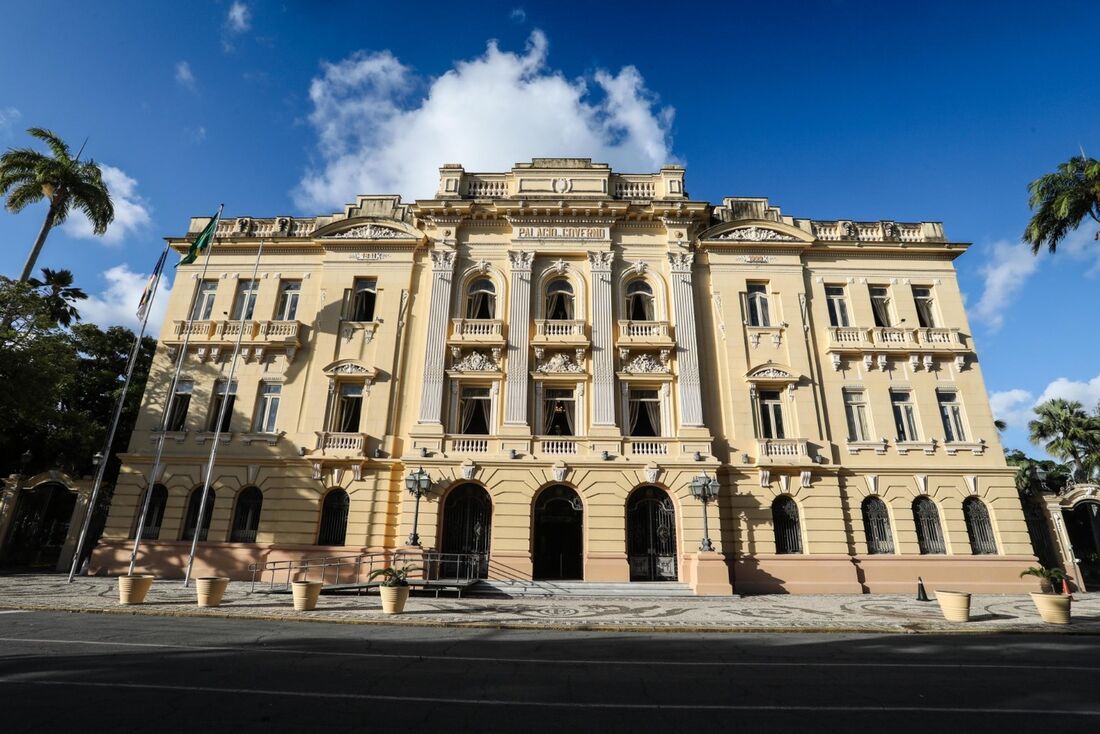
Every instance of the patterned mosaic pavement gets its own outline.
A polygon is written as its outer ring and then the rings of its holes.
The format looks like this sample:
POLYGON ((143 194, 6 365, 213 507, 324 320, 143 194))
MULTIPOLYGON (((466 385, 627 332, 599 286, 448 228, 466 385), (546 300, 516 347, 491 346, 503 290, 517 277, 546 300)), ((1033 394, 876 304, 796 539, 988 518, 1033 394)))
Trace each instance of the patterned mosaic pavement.
POLYGON ((221 607, 214 609, 198 609, 193 588, 184 588, 181 581, 155 581, 144 605, 120 607, 114 578, 79 578, 69 585, 62 575, 0 575, 0 609, 44 609, 66 611, 341 622, 508 628, 699 631, 972 632, 1039 632, 1100 634, 1100 594, 1075 594, 1072 625, 1066 626, 1042 624, 1029 597, 1020 595, 981 595, 973 597, 970 624, 946 623, 936 602, 918 602, 910 595, 777 595, 728 598, 590 598, 460 599, 413 595, 402 616, 383 615, 378 594, 323 596, 314 612, 294 612, 289 594, 249 593, 249 583, 231 583, 221 607))

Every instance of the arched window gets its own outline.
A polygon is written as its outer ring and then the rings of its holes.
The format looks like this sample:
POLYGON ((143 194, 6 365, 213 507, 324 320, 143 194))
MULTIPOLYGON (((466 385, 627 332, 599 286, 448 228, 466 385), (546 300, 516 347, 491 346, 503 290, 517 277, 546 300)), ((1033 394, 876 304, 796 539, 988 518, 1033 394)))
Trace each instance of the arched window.
POLYGON ((334 489, 325 496, 322 507, 320 528, 317 545, 339 546, 345 544, 348 517, 350 502, 347 492, 342 489, 334 489))
POLYGON ((254 543, 256 539, 263 499, 261 491, 255 487, 247 487, 238 494, 236 504, 230 538, 230 542, 254 543))
POLYGON ((546 309, 546 319, 551 320, 574 320, 574 291, 570 282, 562 277, 550 282, 547 288, 546 309))
POLYGON ((652 288, 646 281, 638 279, 629 283, 626 290, 626 313, 628 319, 636 321, 651 321, 655 319, 654 297, 652 288))
POLYGON ((867 497, 862 504, 862 513, 868 551, 871 554, 894 554, 894 547, 887 508, 884 502, 879 497, 867 497))
POLYGON ((494 319, 496 311, 496 298, 495 287, 492 281, 487 278, 478 278, 471 283, 468 290, 466 309, 466 319, 494 319))
MULTIPOLYGON (((163 485, 157 484, 153 486, 142 532, 142 540, 158 540, 160 533, 167 500, 167 490, 163 485)), ((136 531, 136 523, 140 522, 141 513, 144 506, 145 498, 143 494, 141 502, 137 508, 137 516, 135 522, 135 533, 136 531)))
MULTIPOLYGON (((203 491, 202 487, 198 487, 191 492, 186 513, 182 540, 191 540, 195 537, 203 491)), ((198 541, 206 541, 208 534, 215 502, 216 494, 214 488, 209 488, 207 500, 201 527, 198 533, 198 541)))
POLYGON ((964 516, 972 553, 976 555, 997 553, 997 549, 988 510, 985 504, 976 497, 969 497, 963 503, 964 516))
POLYGON ((775 536, 776 554, 802 554, 802 545, 798 507, 791 497, 784 495, 775 499, 772 505, 772 513, 775 536))
POLYGON ((942 554, 946 553, 943 533, 937 508, 933 502, 927 497, 918 497, 913 504, 913 511, 920 554, 942 554))

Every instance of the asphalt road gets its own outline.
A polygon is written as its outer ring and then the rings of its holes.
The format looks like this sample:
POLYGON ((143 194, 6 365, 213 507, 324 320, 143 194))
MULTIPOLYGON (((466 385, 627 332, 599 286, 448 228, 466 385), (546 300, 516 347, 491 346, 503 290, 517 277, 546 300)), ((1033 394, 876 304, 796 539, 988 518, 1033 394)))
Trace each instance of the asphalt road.
POLYGON ((933 731, 1000 732, 1069 727, 1082 732, 1100 727, 1100 638, 1090 636, 733 634, 631 634, 469 630, 35 612, 0 612, 0 732, 283 732, 642 732, 933 731))

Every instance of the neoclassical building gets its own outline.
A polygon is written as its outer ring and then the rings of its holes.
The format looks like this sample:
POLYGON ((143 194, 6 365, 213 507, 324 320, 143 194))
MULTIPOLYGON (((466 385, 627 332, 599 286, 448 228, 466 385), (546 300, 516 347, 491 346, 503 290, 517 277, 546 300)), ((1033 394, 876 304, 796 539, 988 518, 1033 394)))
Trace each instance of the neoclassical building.
MULTIPOLYGON (((684 582, 701 594, 780 592, 912 592, 918 575, 933 586, 992 592, 1031 589, 1018 573, 1035 561, 1012 472, 1005 464, 952 263, 968 246, 948 240, 940 223, 800 219, 759 198, 728 198, 718 205, 689 198, 681 166, 627 175, 586 159, 535 159, 502 173, 473 173, 443 165, 435 198, 406 203, 394 196, 361 196, 340 214, 314 217, 226 218, 202 278, 204 259, 178 268, 145 399, 92 568, 124 572, 142 499, 153 492, 138 568, 179 577, 193 534, 201 534, 195 570, 247 578, 251 562, 399 549, 413 530, 415 499, 403 489, 406 475, 421 468, 430 475, 432 493, 420 506, 417 530, 425 548, 481 554, 486 577, 684 582), (220 405, 231 400, 216 463, 212 512, 199 523, 198 496, 220 405), (165 434, 165 461, 151 488, 149 474, 176 358, 184 351, 183 367, 165 434), (718 499, 704 506, 689 490, 700 477, 717 483, 718 499), (242 347, 232 383, 230 358, 242 329, 242 347), (700 551, 706 523, 715 550, 700 551), (258 278, 250 278, 262 242, 258 278)), ((181 253, 210 220, 198 217, 172 245, 181 253)))

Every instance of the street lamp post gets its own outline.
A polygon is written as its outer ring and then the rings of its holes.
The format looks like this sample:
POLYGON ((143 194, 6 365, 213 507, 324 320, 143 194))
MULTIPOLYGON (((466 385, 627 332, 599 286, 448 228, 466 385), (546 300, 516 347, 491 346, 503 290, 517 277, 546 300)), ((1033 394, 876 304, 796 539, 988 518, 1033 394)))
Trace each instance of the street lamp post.
POLYGON ((418 532, 418 524, 419 506, 421 498, 429 493, 431 486, 431 480, 429 474, 421 467, 405 477, 405 486, 409 493, 416 498, 414 513, 414 525, 408 539, 408 546, 420 546, 420 540, 418 532))
POLYGON ((707 511, 709 503, 717 498, 720 489, 720 485, 716 477, 709 477, 704 473, 692 479, 690 483, 691 495, 703 503, 703 510, 704 530, 702 540, 699 547, 699 551, 711 552, 715 550, 709 535, 708 515, 707 511))

